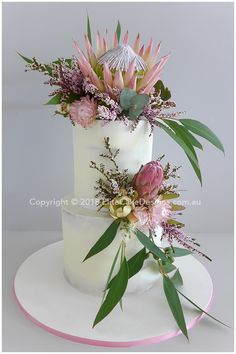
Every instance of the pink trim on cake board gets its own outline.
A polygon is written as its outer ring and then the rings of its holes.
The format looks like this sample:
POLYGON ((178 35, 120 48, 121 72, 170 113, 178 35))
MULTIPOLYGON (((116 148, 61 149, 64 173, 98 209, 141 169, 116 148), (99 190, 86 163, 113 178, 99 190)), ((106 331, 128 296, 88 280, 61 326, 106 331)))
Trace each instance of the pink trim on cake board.
MULTIPOLYGON (((178 330, 160 336, 148 338, 140 340, 123 342, 119 342, 105 341, 86 338, 81 337, 72 335, 59 331, 44 324, 39 321, 32 316, 24 309, 16 295, 15 287, 14 285, 13 290, 14 296, 18 305, 23 312, 25 316, 35 324, 46 331, 52 334, 67 340, 75 342, 93 346, 109 347, 126 348, 124 347, 140 346, 161 343, 159 342, 165 341, 178 335, 182 332, 178 330)), ((192 321, 190 323, 186 328, 190 329, 196 325, 205 315, 203 312, 202 314, 192 321)), ((213 297, 213 290, 211 297, 205 311, 208 311, 212 303, 213 297)))

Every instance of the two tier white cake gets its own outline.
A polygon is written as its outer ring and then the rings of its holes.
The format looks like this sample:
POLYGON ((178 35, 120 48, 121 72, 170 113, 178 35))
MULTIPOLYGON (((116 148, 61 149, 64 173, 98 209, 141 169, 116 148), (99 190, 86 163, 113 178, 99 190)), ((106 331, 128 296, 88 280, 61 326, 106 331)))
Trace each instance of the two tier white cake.
MULTIPOLYGON (((151 161, 152 157, 152 153, 153 135, 150 136, 150 129, 145 121, 140 121, 134 132, 130 133, 130 127, 125 125, 121 122, 113 122, 103 128, 98 120, 91 128, 85 129, 79 125, 73 126, 74 164, 74 195, 65 198, 66 202, 62 209, 63 239, 64 237, 64 272, 67 280, 81 291, 96 295, 101 294, 104 289, 111 265, 116 253, 122 237, 124 237, 121 231, 118 231, 117 236, 110 246, 100 253, 83 263, 83 260, 91 247, 96 243, 99 238, 112 222, 111 218, 106 211, 97 212, 94 187, 99 177, 98 172, 89 167, 91 161, 99 161, 99 154, 104 153, 104 138, 109 136, 113 149, 120 149, 120 153, 118 157, 118 162, 121 169, 129 168, 129 173, 133 174, 137 173, 141 165, 151 161)), ((150 260, 146 260, 144 269, 130 279, 126 293, 136 293, 144 291, 150 288, 158 278, 157 266, 150 260)), ((142 246, 140 242, 135 238, 126 238, 126 252, 128 259, 140 250, 142 246)))

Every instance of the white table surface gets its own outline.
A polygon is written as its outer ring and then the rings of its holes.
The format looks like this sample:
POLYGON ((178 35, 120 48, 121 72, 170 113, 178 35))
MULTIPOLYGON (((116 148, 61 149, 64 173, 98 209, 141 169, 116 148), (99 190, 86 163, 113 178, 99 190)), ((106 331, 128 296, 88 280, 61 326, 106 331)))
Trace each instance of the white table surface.
MULTIPOLYGON (((110 351, 108 348, 88 346, 81 344, 71 342, 55 336, 39 328, 26 318, 16 303, 13 294, 12 287, 15 274, 21 263, 31 254, 40 248, 46 245, 61 239, 62 235, 58 232, 32 231, 19 232, 15 231, 5 231, 3 234, 3 346, 2 351, 7 352, 88 352, 94 351, 103 352, 110 351)), ((209 271, 212 277, 214 285, 214 297, 210 313, 233 327, 233 235, 229 234, 206 234, 204 235, 193 235, 200 241, 203 251, 213 258, 213 262, 209 262, 201 258, 203 263, 209 271)), ((199 324, 190 331, 190 343, 182 335, 161 343, 147 346, 118 349, 112 348, 112 351, 153 352, 151 351, 170 352, 233 352, 233 329, 228 329, 205 317, 199 324)))

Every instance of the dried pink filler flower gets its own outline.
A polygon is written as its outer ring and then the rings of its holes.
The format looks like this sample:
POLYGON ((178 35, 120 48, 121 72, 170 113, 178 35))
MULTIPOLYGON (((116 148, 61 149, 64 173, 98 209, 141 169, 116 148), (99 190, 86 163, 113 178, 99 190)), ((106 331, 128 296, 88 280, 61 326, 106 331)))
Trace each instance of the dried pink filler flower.
POLYGON ((73 122, 80 125, 85 128, 91 127, 94 122, 96 118, 97 112, 97 105, 94 99, 89 99, 89 97, 82 97, 79 101, 75 101, 71 104, 69 112, 72 122, 73 122))
POLYGON ((142 198, 148 201, 154 200, 158 197, 158 192, 163 181, 163 170, 162 166, 160 162, 154 161, 152 161, 141 167, 139 171, 134 177, 133 181, 133 185, 134 189, 138 192, 139 198, 142 198))
POLYGON ((171 214, 171 206, 169 202, 167 201, 160 201, 158 199, 154 205, 150 207, 140 206, 135 207, 133 214, 138 220, 139 226, 143 229, 149 229, 153 230, 159 225, 161 225, 161 223, 164 223, 170 218, 171 214))

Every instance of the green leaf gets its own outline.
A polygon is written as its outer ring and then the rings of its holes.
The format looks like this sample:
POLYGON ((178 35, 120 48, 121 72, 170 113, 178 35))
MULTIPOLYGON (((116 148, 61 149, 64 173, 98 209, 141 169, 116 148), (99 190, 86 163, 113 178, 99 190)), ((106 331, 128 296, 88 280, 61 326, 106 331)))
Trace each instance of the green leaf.
POLYGON ((24 56, 18 52, 16 53, 24 60, 28 63, 31 64, 33 63, 33 60, 24 56))
POLYGON ((219 320, 214 317, 208 313, 196 304, 181 292, 177 289, 175 290, 188 301, 194 306, 201 312, 205 314, 209 317, 221 324, 229 328, 231 328, 231 327, 219 320))
POLYGON ((181 275, 178 269, 177 269, 172 278, 171 279, 172 283, 176 286, 182 286, 183 284, 183 280, 181 275))
POLYGON ((62 95, 60 94, 58 94, 54 96, 44 105, 57 105, 61 103, 61 99, 62 95))
POLYGON ((207 126, 200 122, 196 120, 188 119, 180 119, 180 122, 189 130, 195 134, 196 134, 206 139, 224 153, 224 149, 223 145, 219 139, 207 126))
POLYGON ((192 145, 202 150, 203 150, 203 148, 200 142, 186 129, 184 125, 178 123, 178 122, 171 120, 166 119, 165 121, 173 130, 177 129, 176 130, 182 131, 183 134, 186 135, 186 136, 192 145))
POLYGON ((165 273, 169 273, 176 269, 176 267, 171 263, 167 263, 169 264, 162 264, 162 267, 165 273))
POLYGON ((163 278, 163 285, 166 298, 172 313, 179 327, 182 332, 186 337, 188 340, 188 334, 187 330, 184 316, 182 306, 180 302, 178 294, 176 289, 172 282, 168 277, 164 275, 163 278))
POLYGON ((162 200, 166 200, 178 198, 180 195, 175 193, 166 193, 161 195, 162 199, 162 200))
POLYGON ((121 33, 121 26, 119 20, 118 21, 116 29, 116 33, 118 42, 119 44, 121 33))
MULTIPOLYGON (((132 257, 128 260, 129 276, 129 278, 133 277, 136 274, 142 269, 144 261, 146 257, 146 251, 144 247, 143 249, 142 249, 132 257)), ((116 275, 111 281, 108 286, 109 289, 116 277, 116 275)))
POLYGON ((193 147, 189 140, 183 133, 178 130, 179 131, 173 131, 167 124, 167 126, 160 120, 162 119, 156 119, 158 122, 161 128, 171 137, 177 142, 177 144, 181 146, 185 152, 202 186, 202 181, 200 169, 198 162, 197 156, 193 147))
POLYGON ((120 98, 120 104, 122 108, 122 109, 127 110, 129 109, 131 105, 130 102, 131 98, 137 95, 135 91, 129 88, 124 88, 121 93, 120 98))
POLYGON ((129 118, 134 119, 140 115, 143 111, 144 107, 148 104, 149 100, 149 96, 146 94, 137 94, 130 99, 129 118))
POLYGON ((92 40, 91 33, 90 20, 88 14, 87 17, 87 36, 89 41, 92 47, 92 40))
POLYGON ((163 261, 167 263, 169 263, 169 260, 161 250, 161 249, 154 244, 144 233, 139 230, 137 230, 136 233, 136 235, 138 239, 143 245, 145 247, 153 254, 159 258, 163 261))
POLYGON ((182 205, 178 204, 170 203, 171 207, 171 210, 174 211, 180 211, 185 210, 185 207, 182 205))
POLYGON ((116 220, 115 219, 112 223, 103 234, 100 238, 90 250, 87 255, 83 261, 83 262, 89 258, 99 253, 109 246, 114 239, 116 235, 117 231, 119 227, 120 221, 116 220))
POLYGON ((171 98, 171 94, 170 90, 166 87, 164 85, 162 81, 160 80, 158 80, 156 84, 154 86, 157 92, 160 92, 160 96, 163 101, 166 101, 170 99, 171 98))
POLYGON ((128 264, 125 257, 124 257, 119 271, 115 280, 111 286, 104 301, 101 306, 97 314, 93 324, 93 327, 104 319, 113 309, 121 300, 125 292, 128 283, 129 273, 128 264))
POLYGON ((173 253, 173 257, 180 257, 192 254, 192 252, 184 248, 174 247, 172 247, 173 253))
POLYGON ((167 222, 167 223, 171 225, 175 225, 180 227, 184 227, 186 225, 176 220, 172 219, 168 219, 167 222))
POLYGON ((118 257, 121 249, 121 245, 120 245, 113 261, 108 277, 106 284, 103 298, 102 303, 104 299, 106 294, 106 290, 110 287, 110 283, 111 279, 115 266, 117 262, 118 257))

